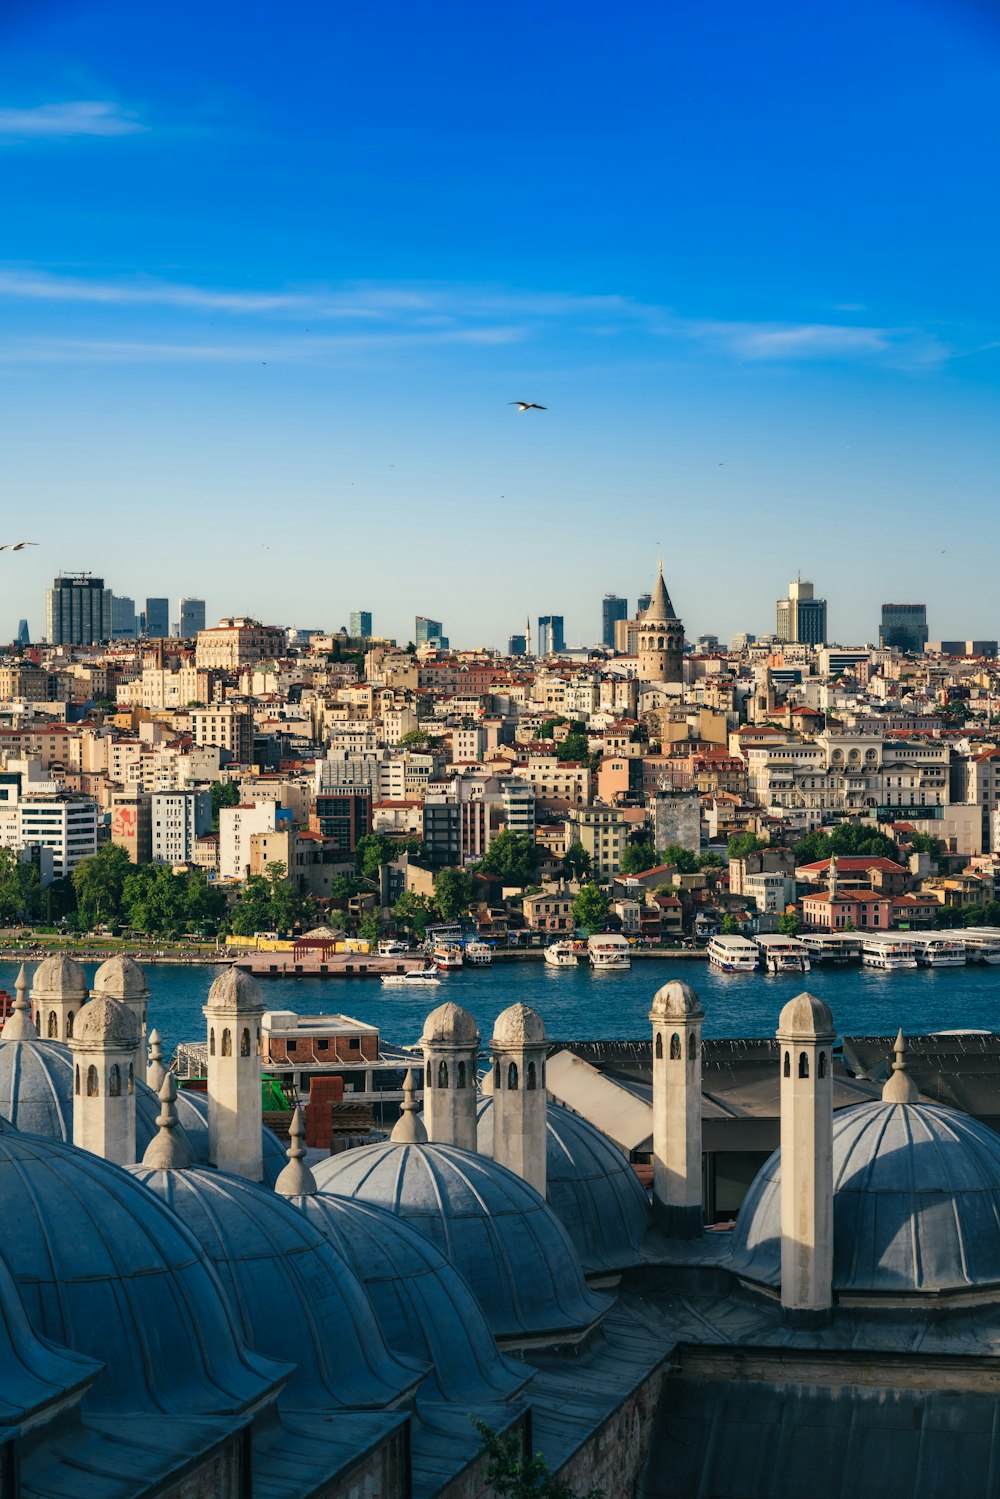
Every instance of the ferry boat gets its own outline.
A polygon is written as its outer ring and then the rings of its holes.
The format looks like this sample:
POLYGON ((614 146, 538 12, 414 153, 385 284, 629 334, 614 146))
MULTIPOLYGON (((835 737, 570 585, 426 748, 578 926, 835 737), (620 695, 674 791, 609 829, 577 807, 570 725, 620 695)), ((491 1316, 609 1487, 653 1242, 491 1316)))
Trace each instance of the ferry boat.
POLYGON ((627 939, 617 934, 601 933, 590 937, 587 942, 588 956, 591 967, 597 970, 630 970, 631 962, 627 939))
POLYGON ((853 934, 811 932, 803 935, 802 940, 808 951, 812 963, 841 965, 861 961, 862 953, 862 936, 853 934))
POLYGON ((709 942, 708 953, 710 964, 724 972, 754 972, 758 967, 759 953, 756 943, 741 936, 724 934, 715 936, 709 942))
POLYGON ((462 952, 463 962, 472 966, 489 966, 492 962, 493 953, 489 945, 482 941, 467 941, 462 952))
POLYGON ((393 987, 400 986, 439 986, 442 982, 435 969, 432 968, 405 973, 382 976, 381 983, 385 986, 393 987))
POLYGON ((439 944, 433 948, 431 961, 440 971, 460 970, 463 966, 462 953, 460 947, 444 944, 439 944))
POLYGON ((967 928, 963 930, 962 937, 966 950, 967 962, 983 962, 990 965, 1000 965, 1000 928, 967 928))
POLYGON ((862 959, 864 966, 885 970, 915 969, 917 965, 913 938, 884 933, 867 936, 863 940, 862 959))
POLYGON ((780 934, 768 933, 759 935, 755 940, 760 954, 760 962, 767 972, 774 974, 795 973, 808 973, 811 967, 808 949, 804 943, 796 938, 780 934))
POLYGON ((551 966, 573 968, 577 967, 577 954, 573 943, 569 941, 557 941, 544 949, 543 957, 545 962, 551 966))
POLYGON ((914 937, 914 948, 917 961, 920 966, 933 967, 942 967, 965 966, 967 959, 964 939, 941 935, 914 937))

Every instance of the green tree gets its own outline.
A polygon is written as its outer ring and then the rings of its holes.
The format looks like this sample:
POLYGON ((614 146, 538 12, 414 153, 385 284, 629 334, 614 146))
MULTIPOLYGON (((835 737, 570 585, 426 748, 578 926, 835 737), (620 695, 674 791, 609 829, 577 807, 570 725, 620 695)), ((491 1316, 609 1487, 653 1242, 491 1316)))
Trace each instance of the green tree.
POLYGON ((413 729, 402 735, 398 742, 398 746, 406 748, 411 747, 426 747, 429 743, 429 737, 426 731, 421 729, 413 729))
POLYGON ((598 886, 592 883, 584 883, 573 901, 572 913, 575 924, 589 935, 604 929, 609 909, 609 899, 598 886))
POLYGON ((709 851, 696 856, 696 866, 699 870, 715 868, 722 868, 724 865, 724 861, 720 855, 712 851, 709 851))
POLYGON ((564 716, 555 716, 543 721, 538 730, 538 739, 552 739, 554 736, 554 731, 557 726, 569 722, 564 716))
POLYGON ((521 888, 530 884, 537 868, 538 852, 535 844, 530 836, 505 830, 493 839, 479 868, 501 880, 504 885, 521 888))
POLYGON ((963 918, 961 908, 942 906, 935 913, 935 923, 940 928, 951 928, 963 925, 963 918))
POLYGON ((121 914, 123 886, 133 867, 125 850, 109 842, 94 855, 80 861, 73 869, 71 877, 75 892, 80 923, 90 930, 97 924, 117 921, 121 914))
POLYGON ((358 934, 360 938, 368 943, 370 948, 376 947, 383 933, 384 927, 380 915, 376 912, 370 912, 364 917, 359 925, 358 934))
POLYGON ((620 862, 620 873, 627 875, 635 875, 640 874, 655 866, 659 861, 656 849, 652 842, 640 841, 627 844, 623 849, 620 862))
POLYGON ((430 899, 425 895, 410 891, 403 891, 393 908, 393 915, 399 923, 410 929, 418 940, 424 939, 427 927, 433 919, 435 912, 430 899))
POLYGON ((590 763, 590 750, 588 737, 585 732, 570 732, 555 748, 555 756, 560 762, 567 761, 590 763))
POLYGON ((342 906, 353 896, 358 893, 359 886, 355 880, 341 874, 334 876, 331 880, 329 898, 335 905, 342 906))
POLYGON ((721 933, 725 935, 739 935, 740 927, 735 917, 731 914, 727 914, 723 919, 721 926, 721 933))
POLYGON ((778 926, 780 934, 790 937, 796 937, 801 929, 801 923, 798 913, 790 910, 780 914, 778 926))
POLYGON ((563 864, 564 871, 569 878, 580 880, 590 875, 592 868, 592 861, 590 853, 580 841, 574 841, 569 847, 564 857, 563 864))
POLYGON ((361 836, 358 840, 355 850, 355 867, 358 874, 371 881, 378 881, 380 868, 398 856, 398 846, 394 841, 382 834, 372 833, 361 836))
POLYGON ((982 924, 990 926, 1000 926, 1000 901, 994 899, 987 902, 983 908, 982 915, 982 924))
POLYGON ((233 807, 239 804, 241 792, 238 783, 233 781, 211 783, 210 790, 212 821, 211 825, 214 832, 219 832, 219 814, 222 807, 233 807))
POLYGON ((854 822, 839 823, 830 830, 818 830, 805 836, 795 847, 795 860, 798 865, 819 861, 832 855, 884 857, 898 862, 900 858, 899 848, 894 841, 878 829, 866 823, 854 822))
POLYGON ((454 921, 466 911, 473 896, 473 886, 471 878, 465 871, 447 866, 438 873, 434 887, 434 902, 443 920, 449 922, 454 921))
POLYGON ((230 928, 236 936, 252 936, 263 931, 274 930, 271 923, 271 883, 261 875, 250 875, 245 882, 238 901, 232 909, 230 916, 230 928))
POLYGON ((41 893, 38 869, 32 862, 20 859, 16 851, 3 847, 0 851, 0 925, 32 921, 41 911, 41 893))
POLYGON ((698 867, 696 855, 689 850, 675 843, 670 843, 658 854, 658 862, 676 868, 679 873, 686 874, 696 873, 698 867))
POLYGON ((734 834, 729 840, 727 846, 727 855, 730 860, 744 859, 768 846, 767 842, 755 833, 749 832, 734 834))
POLYGON ((566 1482, 553 1476, 542 1454, 525 1455, 521 1433, 513 1432, 498 1437, 484 1422, 471 1418, 483 1441, 483 1451, 488 1459, 483 1487, 501 1499, 603 1499, 604 1489, 593 1487, 581 1495, 566 1482))

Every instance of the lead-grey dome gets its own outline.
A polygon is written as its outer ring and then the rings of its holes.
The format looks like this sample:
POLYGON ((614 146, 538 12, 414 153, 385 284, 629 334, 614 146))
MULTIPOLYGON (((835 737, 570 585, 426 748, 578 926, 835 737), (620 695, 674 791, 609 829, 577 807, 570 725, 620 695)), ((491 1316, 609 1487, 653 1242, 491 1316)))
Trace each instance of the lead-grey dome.
POLYGON ((261 1353, 296 1365, 286 1390, 294 1407, 318 1410, 382 1408, 395 1403, 415 1386, 424 1370, 397 1359, 386 1346, 363 1287, 325 1237, 283 1197, 241 1178, 212 1170, 157 1170, 135 1165, 130 1173, 164 1202, 189 1229, 215 1267, 246 1342, 261 1353))
POLYGON ((264 1399, 289 1369, 252 1353, 240 1339, 226 1298, 197 1241, 164 1205, 117 1165, 56 1140, 25 1135, 5 1124, 0 1131, 0 1221, 3 1225, 3 1257, 17 1285, 28 1320, 36 1333, 105 1365, 87 1400, 87 1409, 103 1411, 204 1414, 241 1410, 264 1399))
POLYGON ((499 1353, 475 1295, 457 1269, 428 1238, 384 1207, 322 1191, 290 1199, 326 1237, 362 1282, 387 1343, 396 1352, 431 1366, 438 1394, 445 1399, 463 1402, 465 1408, 511 1396, 524 1385, 531 1371, 499 1353))
MULTIPOLYGON (((1000 1135, 964 1114, 933 1104, 894 1104, 875 1101, 837 1111, 833 1123, 834 1221, 834 1290, 838 1293, 957 1293, 1000 1286, 1000 1135)), ((732 1264, 745 1277, 776 1287, 780 1282, 780 1150, 766 1161, 744 1201, 733 1235, 732 1264)))
POLYGON ((516 1340, 581 1336, 606 1311, 608 1302, 587 1287, 575 1248, 561 1223, 539 1194, 519 1177, 492 1160, 457 1147, 438 1144, 395 1144, 389 1141, 342 1153, 313 1168, 319 1189, 387 1207, 427 1236, 457 1267, 473 1289, 495 1337, 516 1340))
MULTIPOLYGON (((585 1273, 594 1274, 621 1270, 642 1261, 642 1244, 649 1226, 651 1205, 627 1158, 599 1129, 561 1105, 549 1101, 547 1109, 546 1152, 546 1199, 573 1241, 585 1273)), ((484 1096, 478 1107, 478 1144, 483 1155, 493 1154, 493 1098, 484 1096)))
MULTIPOLYGON (((0 1119, 5 1119, 19 1130, 72 1143, 73 1133, 73 1063, 68 1043, 33 1039, 6 1041, 0 1032, 0 1119)), ((177 1098, 178 1117, 189 1140, 196 1165, 208 1164, 207 1094, 190 1089, 180 1089, 177 1098)), ((140 1158, 157 1130, 156 1117, 160 1109, 157 1094, 137 1077, 135 1081, 137 1154, 140 1158)), ((264 1179, 272 1186, 286 1163, 281 1140, 267 1127, 262 1130, 264 1179)))

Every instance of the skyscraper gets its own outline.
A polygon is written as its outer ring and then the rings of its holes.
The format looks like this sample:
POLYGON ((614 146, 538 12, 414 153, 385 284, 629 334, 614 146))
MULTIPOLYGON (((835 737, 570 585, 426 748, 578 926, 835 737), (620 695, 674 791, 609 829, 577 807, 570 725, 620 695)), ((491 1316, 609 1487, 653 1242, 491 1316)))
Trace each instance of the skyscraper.
POLYGON ((881 647, 898 649, 905 652, 922 653, 927 645, 928 635, 926 604, 903 604, 887 603, 882 605, 879 639, 881 647))
POLYGON ((827 605, 825 600, 814 598, 814 584, 799 578, 790 583, 788 597, 777 602, 776 611, 776 633, 779 641, 786 643, 798 643, 814 645, 825 644, 827 636, 827 605))
POLYGON ((179 602, 179 629, 180 637, 184 639, 190 639, 206 627, 206 609, 204 600, 192 598, 181 598, 179 602))
POLYGON ((647 592, 639 595, 637 602, 637 618, 640 618, 648 607, 651 601, 651 594, 647 592))
POLYGON ((19 621, 16 639, 16 643, 21 646, 26 646, 30 644, 30 633, 27 619, 22 618, 19 621))
POLYGON ((415 634, 414 639, 417 646, 429 646, 443 650, 448 649, 448 639, 442 633, 443 627, 441 622, 422 616, 415 616, 415 634))
POLYGON ((561 653, 565 650, 564 621, 564 616, 549 615, 538 617, 538 637, 536 649, 536 655, 541 656, 561 653))
POLYGON ((625 620, 628 616, 628 608, 627 599, 611 594, 605 594, 602 603, 602 642, 606 647, 614 648, 615 642, 615 623, 619 620, 625 620))
POLYGON ((135 639, 138 634, 134 600, 130 598, 112 595, 112 640, 135 639))
POLYGON ((145 625, 144 632, 147 637, 153 639, 169 637, 169 602, 167 598, 155 598, 147 597, 145 608, 145 625))
POLYGON ((112 591, 104 588, 104 580, 84 572, 58 576, 50 589, 46 590, 46 639, 52 645, 105 643, 112 638, 112 591))
POLYGON ((512 634, 508 640, 507 655, 512 657, 515 656, 522 656, 526 654, 526 636, 523 634, 512 634))
POLYGON ((372 615, 370 611, 359 610, 351 612, 349 620, 349 634, 352 639, 360 639, 369 638, 372 634, 372 615))

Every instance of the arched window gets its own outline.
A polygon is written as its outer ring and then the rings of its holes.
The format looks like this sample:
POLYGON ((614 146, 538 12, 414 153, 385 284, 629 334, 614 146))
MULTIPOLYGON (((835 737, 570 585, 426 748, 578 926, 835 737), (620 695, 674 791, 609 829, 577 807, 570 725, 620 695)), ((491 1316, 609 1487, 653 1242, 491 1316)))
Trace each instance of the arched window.
POLYGON ((658 1032, 655 1041, 655 1055, 656 1059, 662 1060, 663 1056, 663 1049, 662 1034, 658 1032))
POLYGON ((89 1065, 87 1073, 87 1097, 95 1097, 99 1096, 99 1087, 98 1072, 95 1065, 89 1065))
POLYGON ((494 1090, 498 1091, 500 1087, 501 1074, 499 1061, 494 1062, 493 1078, 494 1090))
POLYGON ((819 1054, 818 1063, 818 1077, 822 1078, 826 1076, 826 1053, 821 1051, 819 1054))
POLYGON ((431 1088, 433 1084, 432 1075, 432 1067, 429 1060, 426 1065, 426 1087, 431 1088))
POLYGON ((58 1035, 58 1025, 56 1011, 50 1011, 48 1018, 48 1039, 57 1039, 58 1035))
POLYGON ((67 1032, 67 1038, 72 1038, 73 1034, 74 1012, 70 1010, 67 1015, 67 1024, 66 1028, 67 1032))
POLYGON ((134 1067, 132 1063, 130 1063, 128 1073, 128 1092, 130 1096, 134 1093, 134 1067))
POLYGON ((75 1094, 79 1097, 81 1089, 80 1065, 78 1063, 75 1068, 75 1094))
POLYGON ((809 1078, 809 1061, 807 1053, 803 1052, 799 1055, 798 1070, 798 1074, 799 1078, 809 1078))
POLYGON ((209 1043, 209 1054, 215 1057, 216 1051, 215 1032, 213 1027, 210 1028, 209 1043))
POLYGON ((442 1060, 439 1064, 438 1069, 438 1088, 448 1088, 448 1069, 446 1061, 442 1060))
POLYGON ((228 1057, 232 1055, 232 1040, 230 1028, 224 1028, 222 1033, 221 1044, 221 1056, 228 1057))
POLYGON ((244 1028, 241 1037, 240 1056, 248 1058, 251 1054, 251 1040, 249 1028, 244 1028))
POLYGON ((519 1085, 518 1080, 518 1071, 516 1063, 512 1062, 508 1065, 507 1082, 508 1091, 517 1091, 519 1085))
POLYGON ((784 1055, 783 1074, 785 1078, 789 1078, 791 1076, 790 1065, 790 1053, 786 1051, 784 1055))
POLYGON ((456 1087, 459 1089, 466 1089, 466 1064, 463 1060, 459 1060, 457 1067, 457 1072, 456 1087))
POLYGON ((109 1073, 109 1086, 108 1091, 110 1097, 119 1097, 121 1094, 121 1076, 119 1064, 112 1064, 109 1073))
POLYGON ((697 1044, 695 1032, 693 1031, 689 1034, 688 1047, 688 1056, 691 1061, 697 1059, 697 1044))
POLYGON ((530 1091, 536 1090, 537 1082, 536 1065, 533 1061, 529 1061, 527 1068, 526 1088, 530 1091))
POLYGON ((259 1025, 256 1029, 256 1053, 259 1057, 262 1053, 261 1031, 259 1025))
POLYGON ((682 1054, 680 1038, 678 1033, 674 1033, 671 1037, 670 1044, 669 1055, 671 1060, 676 1060, 681 1058, 682 1054))

